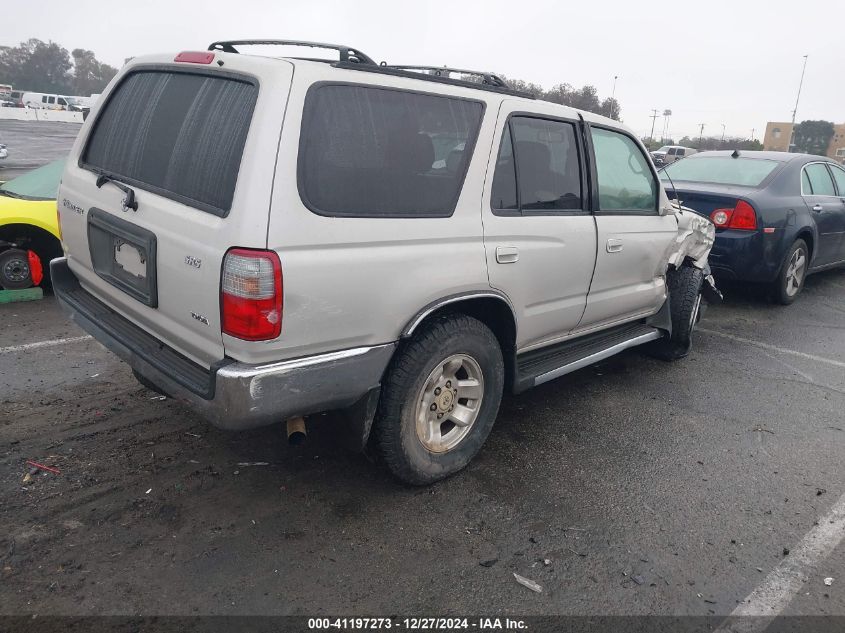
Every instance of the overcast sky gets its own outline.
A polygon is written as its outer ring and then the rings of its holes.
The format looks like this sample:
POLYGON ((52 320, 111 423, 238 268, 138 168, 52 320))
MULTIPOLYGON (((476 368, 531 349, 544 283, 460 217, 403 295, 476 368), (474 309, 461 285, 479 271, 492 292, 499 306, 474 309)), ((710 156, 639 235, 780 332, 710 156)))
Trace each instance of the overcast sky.
MULTIPOLYGON (((30 37, 56 41, 70 50, 79 47, 93 50, 99 59, 119 67, 125 58, 152 52, 204 49, 212 40, 247 38, 299 39, 342 43, 359 48, 375 59, 395 63, 445 65, 495 71, 549 87, 560 82, 596 85, 601 98, 611 95, 615 74, 619 77, 616 90, 624 121, 642 136, 650 133, 652 108, 673 110, 668 129, 675 138, 697 135, 702 122, 705 135, 721 135, 724 122, 727 136, 761 137, 767 120, 790 121, 805 53, 809 56, 797 118, 845 122, 845 3, 841 0, 762 1, 748 0, 685 2, 584 1, 575 3, 534 0, 470 2, 378 0, 311 1, 213 0, 58 0, 20 1, 5 0, 0 28, 0 45, 15 45, 30 37)), ((662 116, 656 122, 655 136, 660 136, 662 116)))

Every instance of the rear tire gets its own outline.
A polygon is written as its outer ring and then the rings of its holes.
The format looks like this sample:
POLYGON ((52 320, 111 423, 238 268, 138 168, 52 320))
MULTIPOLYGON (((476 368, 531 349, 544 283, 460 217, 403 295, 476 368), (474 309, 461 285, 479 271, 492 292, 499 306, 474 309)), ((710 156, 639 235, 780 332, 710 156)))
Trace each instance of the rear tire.
POLYGON ((34 285, 32 279, 27 251, 15 248, 13 248, 0 253, 0 287, 6 290, 17 290, 29 288, 34 285))
POLYGON ((703 298, 701 292, 704 279, 704 274, 700 269, 689 266, 684 266, 678 269, 670 270, 667 274, 667 281, 672 329, 672 335, 652 344, 651 351, 654 356, 667 361, 673 361, 687 356, 691 349, 694 329, 700 317, 703 298))
POLYGON ((396 353, 387 370, 371 437, 372 446, 376 455, 395 477, 408 484, 426 485, 447 477, 463 469, 478 452, 485 441, 497 416, 504 384, 504 365, 499 343, 489 328, 478 320, 464 315, 439 317, 427 324, 396 353))
POLYGON ((786 254, 778 277, 774 283, 773 294, 775 301, 783 305, 788 305, 794 302, 804 287, 809 260, 809 250, 804 240, 798 239, 786 254))

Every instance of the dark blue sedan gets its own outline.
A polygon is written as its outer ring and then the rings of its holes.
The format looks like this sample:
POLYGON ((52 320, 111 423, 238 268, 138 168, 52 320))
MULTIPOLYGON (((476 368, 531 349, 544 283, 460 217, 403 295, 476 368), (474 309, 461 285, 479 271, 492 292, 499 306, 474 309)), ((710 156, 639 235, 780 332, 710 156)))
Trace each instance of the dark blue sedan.
POLYGON ((711 219, 716 226, 716 238, 709 260, 714 275, 726 279, 771 284, 776 301, 785 304, 792 303, 800 292, 807 274, 845 265, 845 169, 826 157, 803 154, 755 151, 710 151, 696 154, 665 167, 659 174, 670 198, 679 198, 682 204, 711 219))

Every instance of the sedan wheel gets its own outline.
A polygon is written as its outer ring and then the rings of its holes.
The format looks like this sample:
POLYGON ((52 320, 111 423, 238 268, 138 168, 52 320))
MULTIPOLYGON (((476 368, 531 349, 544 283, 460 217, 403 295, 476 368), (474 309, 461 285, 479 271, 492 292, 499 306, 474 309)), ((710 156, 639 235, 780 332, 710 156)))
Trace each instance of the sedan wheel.
POLYGON ((809 253, 806 243, 799 238, 792 246, 786 256, 774 288, 775 300, 784 305, 791 304, 797 297, 803 288, 809 264, 809 253))
POLYGON ((806 265, 806 254, 800 249, 794 251, 791 258, 787 269, 786 278, 786 292, 788 296, 793 297, 800 291, 803 283, 806 265))

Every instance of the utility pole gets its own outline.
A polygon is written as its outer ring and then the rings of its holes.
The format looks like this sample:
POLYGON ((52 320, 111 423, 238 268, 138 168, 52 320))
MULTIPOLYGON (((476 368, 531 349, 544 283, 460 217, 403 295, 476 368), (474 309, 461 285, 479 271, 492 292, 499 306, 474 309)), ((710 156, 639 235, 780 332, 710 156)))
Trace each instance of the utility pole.
POLYGON ((722 130, 721 143, 725 142, 724 141, 725 131, 726 126, 723 122, 721 125, 722 126, 722 130))
POLYGON ((705 126, 705 123, 700 123, 699 126, 700 126, 699 145, 699 151, 701 148, 703 136, 703 130, 705 126))
POLYGON ((658 115, 658 110, 656 109, 652 109, 653 115, 652 113, 651 117, 653 120, 650 137, 649 137, 652 142, 653 142, 654 138, 653 136, 656 119, 658 115))
POLYGON ((665 144, 669 129, 669 118, 672 114, 672 111, 669 109, 665 109, 663 113, 664 119, 663 137, 662 142, 665 144))
POLYGON ((751 132, 751 136, 750 140, 753 141, 754 141, 754 138, 755 128, 752 128, 751 132))
POLYGON ((792 122, 789 145, 788 144, 787 152, 791 152, 794 144, 794 130, 797 110, 807 63, 808 55, 803 55, 804 61, 795 104, 795 107, 792 114, 792 122))

